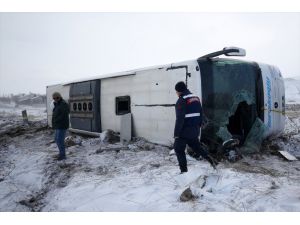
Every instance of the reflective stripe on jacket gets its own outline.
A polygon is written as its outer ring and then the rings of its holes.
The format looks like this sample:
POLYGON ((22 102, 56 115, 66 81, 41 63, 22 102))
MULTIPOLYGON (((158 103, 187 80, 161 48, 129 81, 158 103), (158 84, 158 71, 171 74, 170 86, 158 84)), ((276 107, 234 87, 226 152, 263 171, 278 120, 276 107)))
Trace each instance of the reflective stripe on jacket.
POLYGON ((191 138, 195 138, 199 136, 201 124, 202 122, 202 108, 201 103, 199 97, 193 94, 188 90, 184 92, 181 95, 178 99, 175 106, 176 116, 176 120, 174 133, 174 137, 191 138))

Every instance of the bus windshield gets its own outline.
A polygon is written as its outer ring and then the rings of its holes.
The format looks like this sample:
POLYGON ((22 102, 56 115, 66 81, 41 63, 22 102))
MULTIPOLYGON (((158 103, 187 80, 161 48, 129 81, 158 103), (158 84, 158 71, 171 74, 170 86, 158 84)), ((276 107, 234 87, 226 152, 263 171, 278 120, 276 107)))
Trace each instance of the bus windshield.
MULTIPOLYGON (((200 67, 202 90, 202 101, 204 116, 207 122, 202 128, 201 140, 212 145, 220 143, 233 137, 237 137, 243 142, 250 131, 257 117, 262 118, 260 107, 263 105, 262 89, 257 85, 261 83, 261 76, 257 66, 253 63, 229 59, 205 59, 198 61, 200 67)), ((214 148, 216 146, 210 146, 214 148)))

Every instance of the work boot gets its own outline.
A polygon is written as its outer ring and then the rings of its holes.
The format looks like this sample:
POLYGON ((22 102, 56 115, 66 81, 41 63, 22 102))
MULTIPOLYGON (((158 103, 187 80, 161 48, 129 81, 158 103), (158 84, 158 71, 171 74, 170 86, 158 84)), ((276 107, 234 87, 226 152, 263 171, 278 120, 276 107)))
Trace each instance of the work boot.
POLYGON ((187 167, 182 167, 180 168, 181 172, 180 174, 182 174, 188 172, 188 171, 187 167))
POLYGON ((59 156, 57 160, 59 161, 64 160, 66 160, 66 156, 60 156, 60 158, 59 156))
POLYGON ((56 160, 61 156, 59 155, 53 155, 52 158, 56 160))
POLYGON ((66 156, 56 155, 53 157, 55 160, 62 161, 60 160, 65 160, 66 158, 66 156))

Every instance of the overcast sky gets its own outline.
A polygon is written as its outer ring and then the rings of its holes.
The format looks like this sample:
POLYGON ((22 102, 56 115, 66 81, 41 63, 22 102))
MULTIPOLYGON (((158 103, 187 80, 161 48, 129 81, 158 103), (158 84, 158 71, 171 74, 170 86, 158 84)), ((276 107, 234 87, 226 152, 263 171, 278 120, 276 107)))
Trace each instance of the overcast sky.
POLYGON ((247 55, 244 59, 257 61, 275 65, 279 67, 284 77, 291 77, 300 76, 300 13, 0 13, 0 95, 4 94, 26 92, 45 93, 46 85, 54 84, 85 77, 151 66, 183 61, 196 58, 211 52, 219 50, 226 46, 238 46, 246 49, 247 55))

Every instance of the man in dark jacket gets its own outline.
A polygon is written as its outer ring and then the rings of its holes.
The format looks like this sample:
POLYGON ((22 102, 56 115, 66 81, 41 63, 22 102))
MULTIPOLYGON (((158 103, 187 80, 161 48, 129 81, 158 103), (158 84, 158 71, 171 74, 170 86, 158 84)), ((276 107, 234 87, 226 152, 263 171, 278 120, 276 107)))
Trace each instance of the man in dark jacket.
POLYGON ((58 160, 62 160, 66 159, 65 148, 64 141, 66 133, 66 131, 69 127, 69 108, 68 104, 64 101, 60 93, 59 92, 55 92, 52 96, 54 101, 54 107, 52 117, 52 126, 54 130, 55 128, 55 141, 59 149, 59 153, 58 160))
POLYGON ((180 167, 181 173, 187 172, 187 163, 185 151, 186 145, 192 148, 192 149, 196 154, 196 158, 199 158, 201 156, 204 158, 215 168, 216 164, 214 160, 210 157, 206 151, 201 148, 199 140, 200 130, 202 122, 202 108, 199 97, 191 93, 187 88, 184 82, 181 81, 176 84, 175 87, 176 92, 179 98, 176 103, 175 107, 176 113, 176 122, 175 126, 174 135, 175 140, 174 147, 180 167))

